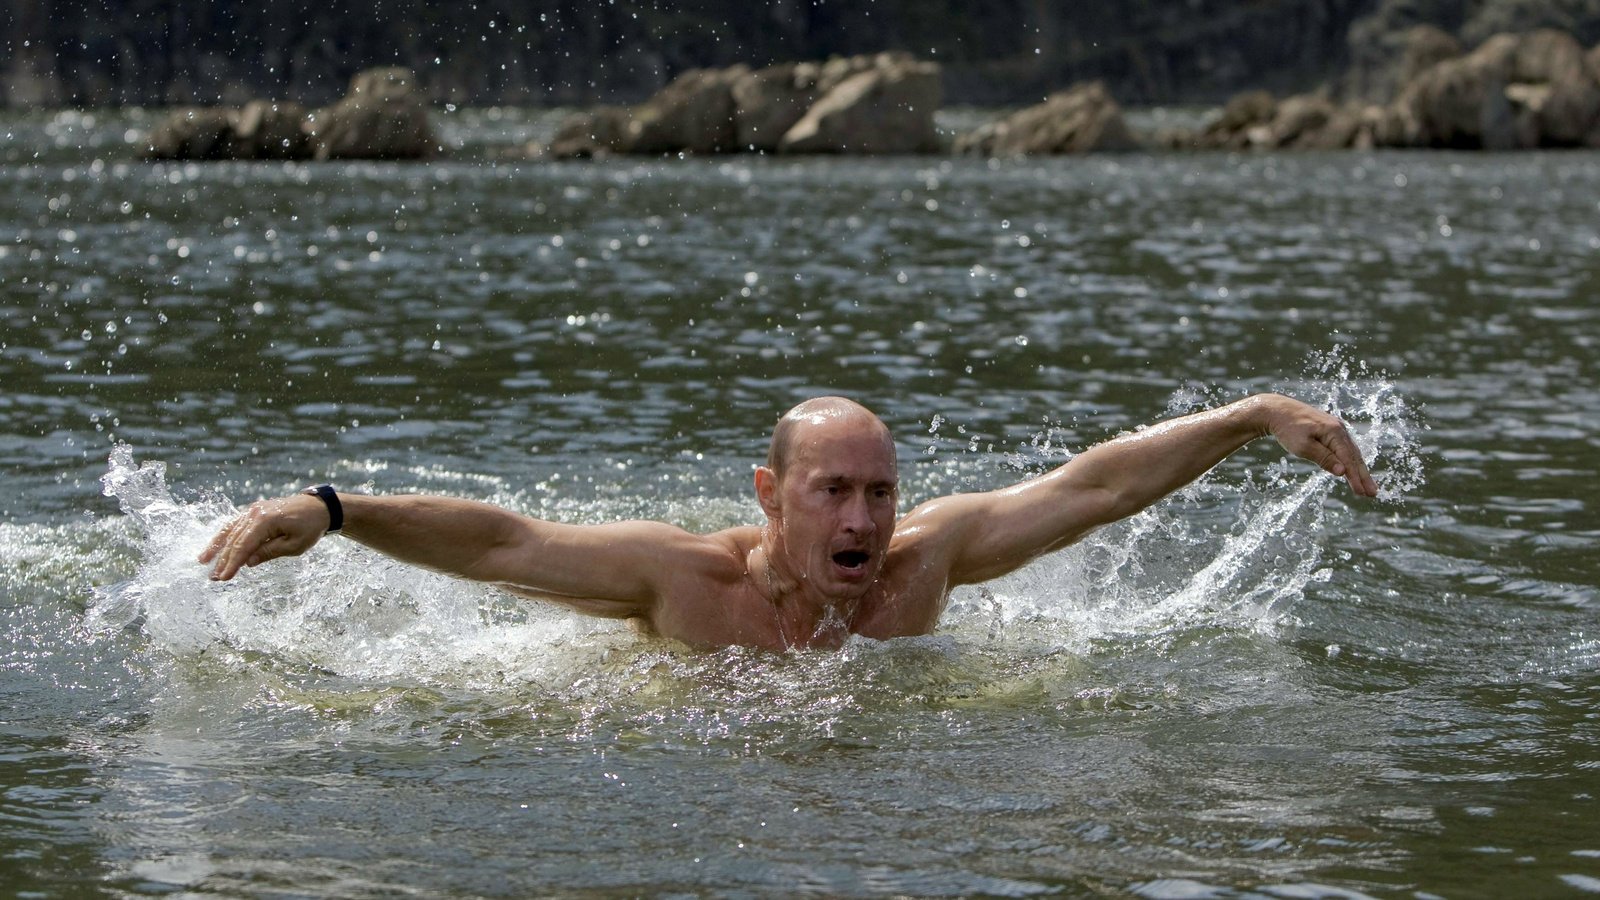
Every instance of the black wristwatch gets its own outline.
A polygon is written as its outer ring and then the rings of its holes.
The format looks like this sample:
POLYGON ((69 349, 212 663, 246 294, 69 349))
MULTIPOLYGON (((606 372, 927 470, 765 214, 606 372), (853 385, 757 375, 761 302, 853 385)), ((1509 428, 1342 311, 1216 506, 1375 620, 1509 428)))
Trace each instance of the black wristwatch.
POLYGON ((304 489, 302 493, 318 497, 326 505, 329 515, 329 526, 326 533, 334 533, 341 530, 343 522, 343 514, 342 505, 335 490, 331 485, 325 484, 304 489))

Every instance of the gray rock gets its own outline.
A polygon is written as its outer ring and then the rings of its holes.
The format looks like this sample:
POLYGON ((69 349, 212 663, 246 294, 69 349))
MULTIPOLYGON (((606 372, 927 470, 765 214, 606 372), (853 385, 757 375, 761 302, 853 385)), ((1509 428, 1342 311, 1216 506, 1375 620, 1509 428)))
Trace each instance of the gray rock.
POLYGON ((562 122, 548 148, 549 155, 557 159, 596 158, 627 152, 631 113, 626 107, 602 106, 589 111, 574 114, 562 122))
POLYGON ((1466 56, 1441 62, 1417 75, 1385 113, 1376 137, 1381 146, 1476 148, 1502 150, 1549 146, 1574 146, 1586 143, 1600 119, 1600 79, 1577 41, 1564 33, 1546 30, 1523 35, 1497 34, 1466 56))
MULTIPOLYGON (((872 68, 850 75, 826 92, 782 138, 778 147, 782 152, 803 153, 903 154, 935 152, 940 147, 933 116, 943 100, 940 66, 907 58, 879 56, 872 68)), ((825 64, 820 86, 828 83, 830 65, 841 71, 845 67, 834 61, 825 64)))
POLYGON ((232 140, 234 111, 219 107, 176 109, 153 128, 147 142, 144 154, 146 158, 161 160, 215 160, 228 159, 232 140))
POLYGON ((1119 107, 1100 82, 1091 82, 1053 95, 1043 103, 1026 108, 957 138, 953 150, 959 154, 997 157, 1122 151, 1138 149, 1139 145, 1128 128, 1119 107))
POLYGON ((787 63, 772 66, 744 74, 734 82, 732 89, 735 111, 736 135, 735 140, 739 149, 757 152, 772 152, 778 149, 781 139, 804 115, 819 95, 823 67, 815 63, 787 63))
POLYGON ((1257 90, 1237 94, 1225 105, 1218 119, 1210 123, 1191 139, 1190 145, 1197 149, 1243 150, 1252 146, 1252 135, 1258 135, 1274 120, 1278 110, 1277 101, 1267 91, 1257 90))
POLYGON ((1384 103, 1391 102, 1403 88, 1425 70, 1444 60, 1461 56, 1464 52, 1459 40, 1434 25, 1420 24, 1394 31, 1383 31, 1378 20, 1371 20, 1352 27, 1349 34, 1351 63, 1344 80, 1347 95, 1384 103))
POLYGON ((739 146, 732 86, 741 78, 749 74, 748 68, 743 65, 721 70, 694 70, 681 75, 644 103, 634 109, 626 143, 629 153, 658 154, 684 152, 702 154, 731 152, 739 146))
POLYGON ((313 113, 308 121, 314 157, 319 160, 344 159, 426 159, 437 152, 438 144, 429 122, 427 106, 415 90, 413 73, 398 66, 363 71, 353 78, 348 94, 334 105, 313 113))
POLYGON ((304 108, 294 103, 254 100, 230 116, 231 132, 228 142, 228 158, 239 159, 287 160, 308 158, 310 154, 310 137, 306 130, 308 116, 304 108))

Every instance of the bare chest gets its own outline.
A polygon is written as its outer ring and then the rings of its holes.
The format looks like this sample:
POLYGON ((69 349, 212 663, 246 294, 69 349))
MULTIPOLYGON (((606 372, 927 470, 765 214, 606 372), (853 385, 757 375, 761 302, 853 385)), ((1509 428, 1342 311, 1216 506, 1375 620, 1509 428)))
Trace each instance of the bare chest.
POLYGON ((840 645, 852 634, 879 639, 930 633, 936 625, 947 595, 946 583, 914 567, 888 564, 878 578, 860 599, 827 609, 803 608, 796 602, 775 602, 745 574, 715 579, 698 579, 675 585, 674 595, 664 598, 651 623, 658 634, 701 648, 745 646, 782 650, 798 647, 831 647, 840 645))

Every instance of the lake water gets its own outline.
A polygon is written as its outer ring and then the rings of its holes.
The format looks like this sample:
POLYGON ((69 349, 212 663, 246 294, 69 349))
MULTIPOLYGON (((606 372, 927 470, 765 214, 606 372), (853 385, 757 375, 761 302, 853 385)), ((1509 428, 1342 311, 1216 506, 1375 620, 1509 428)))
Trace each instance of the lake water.
POLYGON ((1149 897, 1554 896, 1600 892, 1600 307, 1600 154, 1157 155, 1008 162, 933 159, 701 159, 570 164, 494 162, 494 147, 549 133, 548 117, 480 110, 444 123, 463 160, 420 165, 140 164, 128 148, 148 114, 11 116, 0 121, 0 699, 0 886, 17 896, 1097 896, 1149 897), (1285 390, 1347 416, 1385 488, 1369 503, 1263 442, 1156 509, 982 590, 962 590, 935 636, 803 653, 697 652, 386 561, 342 539, 219 586, 191 559, 234 505, 327 480, 347 490, 445 492, 574 523, 650 516, 702 531, 757 520, 749 479, 776 414, 808 394, 844 392, 879 410, 900 440, 904 502, 1012 483, 1120 430, 1259 390, 1285 390))

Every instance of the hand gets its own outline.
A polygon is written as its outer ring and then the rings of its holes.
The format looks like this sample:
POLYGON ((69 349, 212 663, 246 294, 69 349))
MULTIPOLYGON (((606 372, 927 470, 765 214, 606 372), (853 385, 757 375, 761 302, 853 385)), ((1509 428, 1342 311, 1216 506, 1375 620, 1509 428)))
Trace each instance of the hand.
POLYGON ((1349 432, 1341 420, 1306 404, 1286 397, 1275 397, 1267 421, 1267 430, 1287 450, 1318 465, 1335 476, 1344 478, 1357 495, 1371 497, 1377 496, 1377 486, 1349 432))
POLYGON ((258 501, 222 529, 199 556, 198 561, 203 564, 215 562, 209 577, 217 581, 228 581, 244 566, 254 566, 279 557, 300 555, 317 543, 329 526, 328 510, 319 498, 301 494, 278 499, 258 501))

